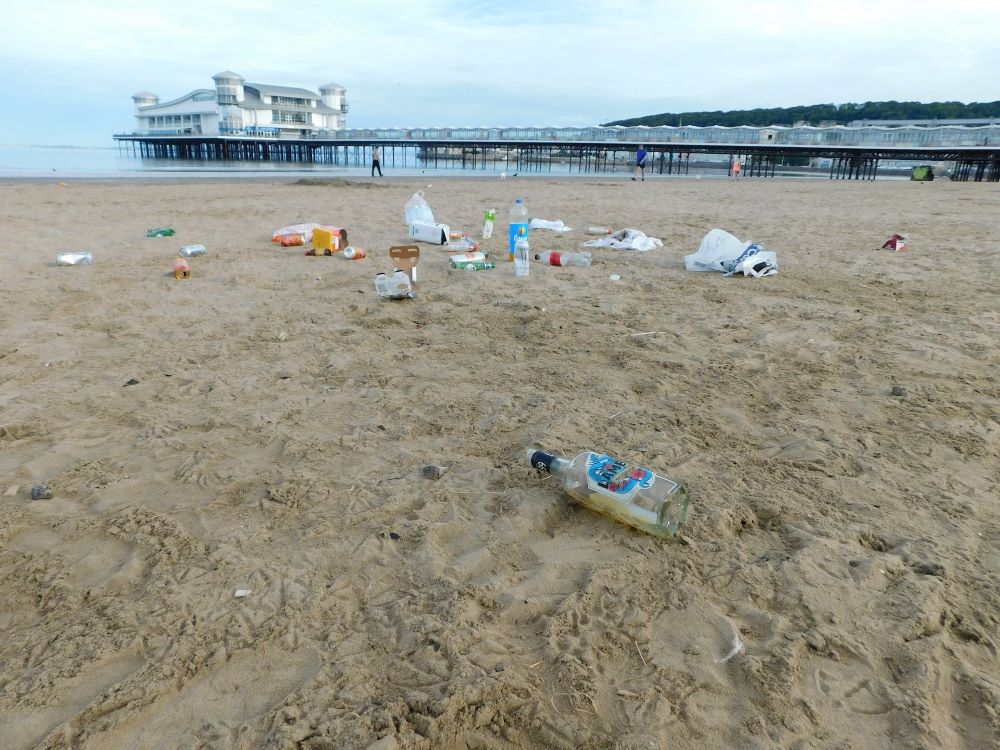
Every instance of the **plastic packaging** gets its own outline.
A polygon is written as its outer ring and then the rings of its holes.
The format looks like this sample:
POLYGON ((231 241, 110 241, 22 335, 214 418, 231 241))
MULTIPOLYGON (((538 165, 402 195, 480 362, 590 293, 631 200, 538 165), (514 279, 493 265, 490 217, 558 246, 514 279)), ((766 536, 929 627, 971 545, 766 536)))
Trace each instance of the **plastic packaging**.
POLYGON ((530 265, 530 246, 527 237, 522 236, 517 241, 515 247, 514 270, 515 276, 523 277, 529 275, 530 265))
POLYGON ((416 293, 413 291, 410 278, 404 271, 396 270, 393 274, 379 273, 375 276, 375 287, 377 292, 382 299, 400 300, 414 298, 416 293))
POLYGON ((523 237, 527 240, 529 233, 529 225, 528 210, 522 199, 518 198, 510 210, 509 215, 509 241, 508 260, 513 262, 515 253, 515 246, 518 238, 523 237))
POLYGON ((406 202, 404 210, 405 218, 405 223, 409 225, 416 221, 432 224, 436 223, 433 213, 429 205, 425 199, 423 191, 418 191, 406 202))
POLYGON ((531 463, 537 469, 559 477, 567 494, 587 507, 660 538, 674 537, 686 518, 688 507, 687 490, 681 482, 659 475, 648 469, 635 466, 603 454, 590 451, 582 453, 571 460, 528 447, 526 452, 531 463))
POLYGON ((282 247, 303 246, 306 244, 305 234, 290 234, 288 235, 282 235, 274 242, 278 242, 282 247))
POLYGON ((348 259, 362 259, 366 257, 366 252, 363 248, 352 246, 346 246, 343 251, 343 256, 348 259))
POLYGON ((179 251, 181 257, 188 258, 203 255, 206 253, 206 247, 202 244, 196 244, 184 246, 179 251))
POLYGON ((486 261, 486 254, 480 251, 471 251, 469 252, 461 253, 450 256, 449 260, 453 265, 456 263, 466 261, 486 261))
POLYGON ((591 235, 597 235, 597 236, 609 234, 613 231, 609 227, 599 226, 591 226, 586 230, 586 234, 591 235))
POLYGON ((460 260, 456 261, 453 259, 451 263, 451 268, 454 270, 479 271, 484 270, 489 270, 496 267, 493 263, 482 260, 473 261, 467 260, 460 260))
POLYGON ((533 255, 535 260, 547 265, 558 266, 570 266, 591 267, 592 255, 590 252, 573 252, 545 251, 545 252, 533 255))
POLYGON ((175 230, 171 228, 152 228, 147 230, 146 235, 148 237, 167 237, 175 235, 175 230))
POLYGON ((490 208, 485 211, 483 228, 482 233, 482 240, 489 240, 492 236, 496 216, 496 208, 490 208))
POLYGON ((293 243, 286 243, 281 239, 287 237, 292 237, 296 235, 301 235, 303 241, 295 244, 304 244, 311 241, 315 229, 320 226, 318 223, 312 222, 292 225, 280 228, 274 231, 272 235, 272 242, 276 243, 280 242, 283 246, 287 246, 293 243))
POLYGON ((91 252, 87 251, 82 252, 58 253, 56 261, 58 266, 93 265, 93 260, 91 252))

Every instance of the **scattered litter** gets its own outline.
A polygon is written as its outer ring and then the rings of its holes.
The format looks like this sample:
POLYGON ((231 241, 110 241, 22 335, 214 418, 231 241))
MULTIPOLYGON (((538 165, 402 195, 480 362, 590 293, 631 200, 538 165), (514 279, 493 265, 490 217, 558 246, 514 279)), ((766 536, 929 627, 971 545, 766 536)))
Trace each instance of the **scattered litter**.
POLYGON ((34 485, 31 490, 31 500, 45 500, 53 498, 53 492, 46 485, 34 485))
POLYGON ((907 392, 904 386, 898 385, 894 385, 891 389, 891 395, 894 396, 901 397, 905 396, 907 392))
POLYGON ((450 231, 450 227, 445 224, 416 220, 409 223, 409 235, 410 239, 429 243, 430 244, 443 245, 447 242, 450 231))
POLYGON ((62 253, 57 255, 56 263, 60 266, 93 265, 92 253, 88 251, 76 252, 62 253))
POLYGON ((887 241, 882 245, 882 249, 888 249, 899 252, 907 251, 908 248, 905 237, 894 232, 887 241))
POLYGON ((127 387, 133 385, 138 384, 141 382, 137 379, 135 378, 131 378, 127 381, 126 381, 122 387, 127 387))
POLYGON ((420 189, 409 198, 404 207, 404 219, 406 224, 410 225, 415 222, 420 222, 430 224, 436 223, 432 210, 424 197, 424 192, 420 189))
POLYGON ((744 646, 737 633, 733 639, 731 651, 724 657, 720 659, 716 659, 715 662, 720 664, 728 662, 742 651, 744 646))
POLYGON ((377 273, 374 281, 376 290, 380 298, 394 300, 412 299, 416 296, 413 290, 409 276, 403 271, 396 270, 391 276, 384 273, 377 273))
POLYGON ((253 591, 249 589, 239 589, 235 591, 234 598, 245 598, 249 596, 253 591))
POLYGON ((764 250, 763 245, 755 242, 744 242, 722 229, 712 229, 703 239, 697 252, 685 256, 685 266, 688 271, 719 271, 728 276, 741 272, 746 276, 760 277, 772 275, 778 272, 778 266, 776 253, 764 250))
POLYGON ((590 235, 594 235, 598 236, 610 234, 612 231, 609 227, 601 226, 591 226, 586 229, 586 234, 590 235))
POLYGON ((167 227, 165 228, 151 228, 146 230, 146 237, 152 238, 173 236, 176 231, 172 228, 167 227))
POLYGON ((401 535, 395 532, 389 532, 389 538, 393 540, 397 540, 401 539, 401 535))
POLYGON ((609 280, 615 282, 622 280, 622 276, 618 274, 612 274, 609 276, 609 280))
POLYGON ((313 252, 310 254, 329 256, 347 246, 348 242, 347 234, 347 230, 343 228, 335 226, 318 226, 313 229, 313 233, 310 241, 313 252))
POLYGON ((300 237, 302 241, 293 243, 301 245, 312 240, 314 229, 320 226, 318 223, 301 223, 280 228, 274 231, 272 237, 272 242, 277 243, 286 244, 281 239, 287 237, 300 237))
POLYGON ((660 239, 648 236, 640 230, 632 228, 626 228, 600 238, 585 242, 584 246, 597 247, 610 247, 614 249, 636 250, 642 252, 646 252, 664 246, 660 239))
POLYGON ((205 245, 201 244, 195 244, 191 245, 187 245, 180 248, 179 253, 181 257, 187 258, 204 255, 207 251, 205 245))
POLYGON ((179 280, 191 278, 191 271, 190 266, 184 258, 178 258, 174 261, 173 268, 174 277, 179 280))
POLYGON ((424 478, 435 480, 439 479, 447 472, 449 467, 438 465, 427 465, 422 468, 422 474, 424 478))
POLYGON ((541 229, 548 229, 560 233, 572 231, 571 227, 566 226, 562 220, 547 220, 536 218, 532 218, 528 227, 532 230, 541 229))

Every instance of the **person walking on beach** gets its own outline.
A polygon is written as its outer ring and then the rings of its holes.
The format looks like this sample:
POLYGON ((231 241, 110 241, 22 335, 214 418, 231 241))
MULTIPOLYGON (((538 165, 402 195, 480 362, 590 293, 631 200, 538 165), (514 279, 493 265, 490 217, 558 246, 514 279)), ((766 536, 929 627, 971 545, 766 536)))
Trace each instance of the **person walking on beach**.
POLYGON ((648 154, 643 145, 641 145, 638 150, 636 156, 636 164, 632 181, 636 181, 636 177, 640 177, 641 181, 644 181, 644 171, 648 154))
POLYGON ((372 157, 371 176, 374 177, 376 168, 380 177, 382 177, 382 171, 380 165, 380 150, 377 146, 373 148, 372 157))
POLYGON ((740 177, 741 169, 741 162, 738 156, 734 158, 731 169, 731 180, 736 180, 740 177))

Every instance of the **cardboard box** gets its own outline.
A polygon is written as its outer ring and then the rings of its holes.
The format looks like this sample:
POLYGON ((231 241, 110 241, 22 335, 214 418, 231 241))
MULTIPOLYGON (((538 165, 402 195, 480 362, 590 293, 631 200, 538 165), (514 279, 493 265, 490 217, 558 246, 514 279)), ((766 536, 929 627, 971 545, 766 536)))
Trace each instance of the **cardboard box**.
POLYGON ((320 254, 329 255, 342 249, 348 245, 346 229, 332 226, 324 226, 313 229, 312 239, 312 248, 317 255, 320 254))
POLYGON ((450 229, 448 225, 437 223, 434 224, 425 222, 415 221, 409 225, 409 237, 414 240, 425 242, 432 244, 441 245, 445 244, 448 240, 449 233, 450 229))

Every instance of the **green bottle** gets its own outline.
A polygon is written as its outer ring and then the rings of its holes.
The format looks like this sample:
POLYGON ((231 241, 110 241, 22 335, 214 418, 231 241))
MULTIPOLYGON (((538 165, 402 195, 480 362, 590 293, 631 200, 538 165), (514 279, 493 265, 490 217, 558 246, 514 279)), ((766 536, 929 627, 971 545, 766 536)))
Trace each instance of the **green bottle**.
POLYGON ((147 229, 146 236, 149 237, 167 237, 175 235, 175 230, 171 228, 153 228, 151 229, 147 229))

